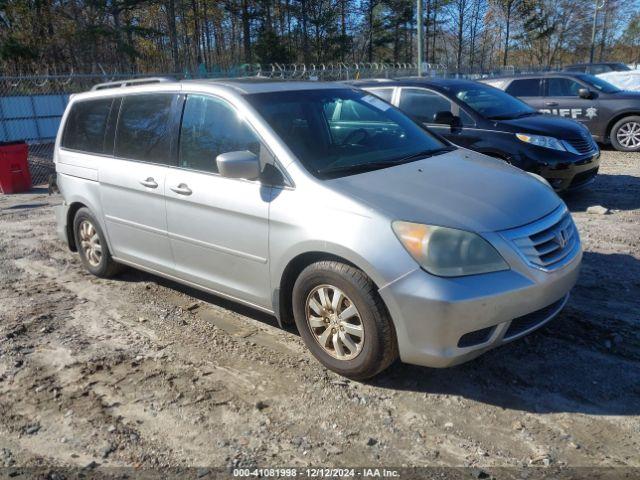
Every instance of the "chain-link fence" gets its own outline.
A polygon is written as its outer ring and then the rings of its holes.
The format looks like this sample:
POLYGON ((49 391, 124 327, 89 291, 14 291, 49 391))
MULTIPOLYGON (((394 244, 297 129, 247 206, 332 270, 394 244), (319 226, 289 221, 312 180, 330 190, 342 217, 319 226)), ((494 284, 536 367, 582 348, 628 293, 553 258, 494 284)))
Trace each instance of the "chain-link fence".
MULTIPOLYGON (((104 72, 100 74, 83 74, 7 77, 0 77, 0 142, 26 141, 29 146, 29 166, 34 185, 45 183, 54 169, 52 159, 54 143, 60 120, 71 94, 88 90, 97 83, 142 77, 146 75, 127 75, 104 72)), ((197 75, 189 72, 174 74, 150 74, 145 76, 170 76, 179 79, 198 77, 203 78, 253 77, 286 80, 338 81, 372 78, 397 78, 417 75, 417 65, 410 63, 366 63, 352 64, 336 63, 332 64, 273 64, 266 66, 247 64, 225 70, 199 71, 197 75)), ((482 73, 451 71, 441 65, 424 64, 423 75, 430 77, 454 77, 477 78, 500 74, 514 74, 522 70, 511 67, 496 71, 482 73)))

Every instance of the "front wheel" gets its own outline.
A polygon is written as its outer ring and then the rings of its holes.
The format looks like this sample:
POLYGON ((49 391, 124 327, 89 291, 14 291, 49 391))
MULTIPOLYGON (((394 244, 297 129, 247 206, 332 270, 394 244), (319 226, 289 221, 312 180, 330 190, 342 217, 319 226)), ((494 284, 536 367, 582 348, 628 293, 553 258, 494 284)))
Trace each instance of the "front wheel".
POLYGON ((314 356, 326 367, 343 376, 355 379, 364 379, 372 377, 386 368, 397 358, 397 342, 392 323, 386 308, 378 294, 372 281, 361 271, 349 265, 334 261, 322 261, 312 264, 303 270, 294 284, 293 295, 293 308, 295 321, 302 338, 314 356))
POLYGON ((636 152, 640 151, 640 116, 629 116, 620 120, 612 127, 610 137, 611 142, 614 148, 619 151, 632 152, 636 152))

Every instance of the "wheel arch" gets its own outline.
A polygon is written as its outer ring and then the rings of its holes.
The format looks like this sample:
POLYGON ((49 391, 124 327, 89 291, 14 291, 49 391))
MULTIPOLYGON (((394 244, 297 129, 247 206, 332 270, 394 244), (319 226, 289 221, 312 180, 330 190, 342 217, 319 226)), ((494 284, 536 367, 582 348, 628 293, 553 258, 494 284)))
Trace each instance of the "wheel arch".
POLYGON ((68 245, 69 249, 73 252, 77 252, 77 246, 75 240, 75 236, 74 232, 73 227, 74 220, 77 213, 81 208, 90 208, 83 203, 79 201, 75 201, 70 204, 67 211, 66 228, 67 237, 68 245))
POLYGON ((361 270, 373 283, 377 291, 379 286, 375 279, 367 272, 368 268, 362 268, 359 264, 339 254, 323 251, 314 250, 301 253, 291 258, 284 268, 282 272, 278 286, 274 292, 273 299, 276 315, 281 326, 294 324, 292 299, 293 287, 297 278, 305 268, 314 263, 321 261, 335 261, 340 262, 361 270))

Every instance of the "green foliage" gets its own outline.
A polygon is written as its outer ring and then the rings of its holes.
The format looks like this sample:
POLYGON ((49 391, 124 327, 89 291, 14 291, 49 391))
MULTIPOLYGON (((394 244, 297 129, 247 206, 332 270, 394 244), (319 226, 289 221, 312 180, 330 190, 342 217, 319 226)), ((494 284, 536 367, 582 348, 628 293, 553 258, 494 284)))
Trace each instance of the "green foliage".
MULTIPOLYGON (((7 73, 131 71, 146 72, 188 72, 192 75, 209 75, 244 63, 285 64, 306 62, 314 64, 380 62, 416 62, 416 0, 63 0, 0 0, 0 69, 7 73)), ((445 65, 489 69, 501 65, 507 56, 509 63, 543 66, 580 60, 589 47, 593 0, 422 0, 425 8, 423 22, 429 61, 445 65), (507 17, 509 21, 509 42, 505 41, 507 17)), ((608 33, 600 36, 599 46, 608 60, 637 61, 640 38, 640 12, 629 16, 627 0, 607 0, 608 33)))

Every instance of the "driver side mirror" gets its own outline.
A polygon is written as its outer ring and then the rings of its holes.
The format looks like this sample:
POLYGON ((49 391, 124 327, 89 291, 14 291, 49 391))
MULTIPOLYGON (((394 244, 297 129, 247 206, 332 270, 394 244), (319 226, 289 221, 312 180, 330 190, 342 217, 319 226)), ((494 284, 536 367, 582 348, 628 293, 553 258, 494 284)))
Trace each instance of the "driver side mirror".
POLYGON ((594 93, 589 90, 590 89, 584 88, 580 88, 578 91, 578 96, 581 98, 586 99, 590 99, 594 98, 594 93))
POLYGON ((261 171, 259 158, 253 152, 246 151, 234 151, 221 154, 216 157, 216 162, 220 175, 227 178, 238 178, 252 180, 259 177, 261 171))
POLYGON ((462 123, 460 117, 453 115, 451 111, 438 111, 434 116, 434 123, 441 124, 450 125, 452 129, 461 127, 462 123))

